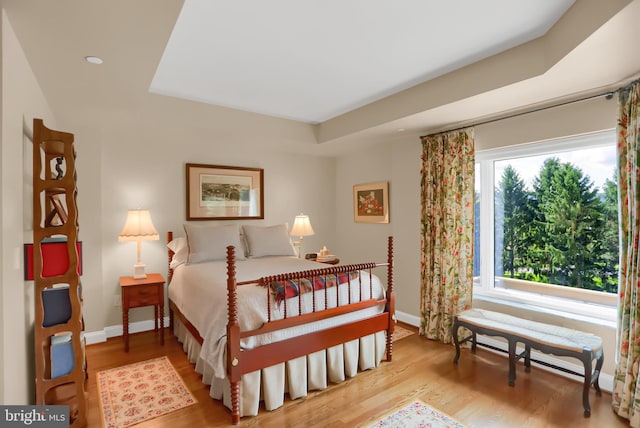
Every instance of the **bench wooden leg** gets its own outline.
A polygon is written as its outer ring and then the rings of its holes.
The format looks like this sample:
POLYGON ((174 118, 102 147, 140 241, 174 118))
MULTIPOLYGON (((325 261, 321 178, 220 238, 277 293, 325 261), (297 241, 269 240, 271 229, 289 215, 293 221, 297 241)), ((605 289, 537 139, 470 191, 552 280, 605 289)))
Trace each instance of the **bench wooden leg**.
POLYGON ((583 355, 584 371, 583 400, 584 416, 589 418, 590 414, 589 392, 591 386, 593 383, 597 396, 602 396, 599 384, 599 376, 603 363, 603 352, 601 351, 596 357, 596 364, 595 371, 592 372, 592 356, 591 352, 587 350, 583 355))
POLYGON ((596 390, 596 394, 597 396, 601 396, 602 394, 599 385, 599 377, 603 364, 604 355, 602 350, 600 350, 596 357, 597 358, 596 365, 592 382, 596 390))
POLYGON ((457 364, 459 359, 460 353, 460 345, 458 337, 458 329, 460 325, 459 324, 457 318, 456 318, 453 325, 452 332, 453 340, 455 345, 456 351, 455 357, 454 358, 452 363, 457 364))
POLYGON ((471 341, 471 350, 475 355, 477 344, 477 336, 475 331, 471 326, 460 323, 458 319, 454 317, 454 321, 452 329, 452 335, 456 350, 456 353, 452 363, 457 364, 460 356, 460 345, 466 342, 471 341), (461 327, 466 328, 471 331, 470 335, 459 341, 458 334, 458 329, 461 327))
POLYGON ((509 340, 508 343, 509 367, 509 376, 508 378, 509 386, 514 386, 516 377, 516 344, 517 344, 515 340, 509 340))
POLYGON ((525 372, 530 372, 531 370, 530 356, 531 350, 531 346, 527 344, 525 344, 525 363, 524 361, 525 367, 525 372))
POLYGON ((584 416, 589 418, 590 414, 589 393, 591 385, 592 371, 592 356, 590 351, 584 354, 582 359, 584 366, 584 373, 583 396, 583 400, 584 416))

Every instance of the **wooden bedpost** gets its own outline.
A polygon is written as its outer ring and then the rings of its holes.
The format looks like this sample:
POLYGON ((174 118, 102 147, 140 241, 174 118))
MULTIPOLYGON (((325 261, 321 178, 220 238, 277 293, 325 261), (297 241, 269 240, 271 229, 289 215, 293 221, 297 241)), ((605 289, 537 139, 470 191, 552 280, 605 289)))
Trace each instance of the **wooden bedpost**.
MULTIPOLYGON (((170 282, 172 278, 173 273, 173 269, 171 267, 171 262, 173 258, 174 254, 174 252, 169 248, 167 248, 168 254, 168 282, 170 282)), ((173 239, 173 232, 168 230, 167 235, 167 244, 169 244, 173 239)))
POLYGON ((232 406, 232 423, 236 426, 240 421, 240 387, 241 373, 239 369, 240 357, 240 331, 238 319, 238 307, 237 302, 236 279, 235 252, 234 246, 227 246, 227 281, 228 303, 227 346, 227 371, 230 384, 230 391, 232 406))
MULTIPOLYGON (((171 267, 171 262, 175 253, 171 249, 167 247, 168 255, 168 274, 167 287, 171 281, 173 274, 173 270, 171 267)), ((170 303, 169 306, 169 327, 171 332, 175 331, 174 330, 174 314, 170 303)), ((173 232, 168 230, 167 235, 167 245, 173 240, 173 232)), ((168 289, 167 294, 168 296, 168 289)))
POLYGON ((386 358, 388 362, 392 362, 392 337, 395 325, 395 295, 393 283, 393 236, 388 237, 387 284, 387 305, 386 310, 389 314, 389 325, 387 333, 386 348, 386 358))

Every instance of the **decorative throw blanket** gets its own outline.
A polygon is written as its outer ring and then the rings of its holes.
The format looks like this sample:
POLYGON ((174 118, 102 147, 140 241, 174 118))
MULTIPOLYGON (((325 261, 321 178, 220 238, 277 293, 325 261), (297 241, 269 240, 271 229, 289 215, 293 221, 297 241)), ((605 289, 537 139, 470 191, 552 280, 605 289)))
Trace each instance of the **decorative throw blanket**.
POLYGON ((344 272, 336 274, 330 274, 318 276, 311 278, 305 278, 286 280, 274 281, 269 284, 273 292, 278 305, 286 298, 291 298, 310 291, 315 291, 336 286, 358 278, 359 271, 353 271, 349 272, 344 272))

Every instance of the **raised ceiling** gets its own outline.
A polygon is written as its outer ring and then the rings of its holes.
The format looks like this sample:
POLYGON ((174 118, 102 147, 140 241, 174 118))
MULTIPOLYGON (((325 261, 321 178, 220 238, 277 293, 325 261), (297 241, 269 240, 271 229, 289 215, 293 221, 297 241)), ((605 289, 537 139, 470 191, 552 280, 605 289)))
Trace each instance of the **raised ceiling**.
POLYGON ((441 2, 414 0, 391 2, 384 0, 359 0, 316 2, 293 0, 274 0, 262 2, 215 0, 186 0, 178 18, 151 85, 152 92, 310 123, 320 123, 357 108, 544 35, 575 1, 573 0, 464 0, 441 2))

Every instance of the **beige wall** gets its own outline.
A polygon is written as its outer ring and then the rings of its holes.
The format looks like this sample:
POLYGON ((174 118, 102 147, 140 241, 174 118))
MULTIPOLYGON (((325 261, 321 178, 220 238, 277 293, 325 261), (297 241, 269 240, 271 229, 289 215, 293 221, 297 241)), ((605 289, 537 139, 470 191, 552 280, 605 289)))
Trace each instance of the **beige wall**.
MULTIPOLYGON (((102 249, 102 276, 97 282, 97 290, 90 284, 86 301, 102 301, 102 314, 87 318, 88 330, 95 331, 104 327, 121 324, 121 308, 113 305, 114 299, 119 301, 118 276, 131 274, 136 258, 136 244, 117 242, 117 236, 124 225, 127 209, 139 207, 149 209, 155 226, 161 235, 161 242, 148 241, 142 243, 142 259, 147 265, 147 271, 166 273, 166 250, 164 238, 169 229, 182 236, 185 219, 185 163, 196 163, 264 168, 264 185, 265 219, 236 222, 265 225, 284 223, 293 224, 294 217, 302 211, 309 216, 316 235, 304 238, 305 251, 317 250, 323 245, 332 246, 335 240, 334 225, 335 200, 333 193, 335 186, 335 161, 331 158, 287 153, 272 149, 269 140, 272 136, 265 134, 261 140, 229 143, 230 137, 181 126, 170 130, 155 123, 143 123, 124 129, 102 130, 100 191, 91 195, 100 206, 101 241, 94 243, 102 249)), ((153 311, 149 308, 131 310, 131 320, 149 319, 153 311)), ((81 229, 87 229, 87 223, 81 222, 81 229)))
MULTIPOLYGON (((354 261, 360 259, 364 249, 366 261, 375 256, 377 260, 384 256, 383 250, 384 240, 388 234, 393 234, 396 240, 395 253, 395 269, 396 309, 405 316, 405 321, 414 322, 419 319, 420 263, 420 167, 421 145, 419 135, 389 142, 367 150, 337 158, 336 217, 336 229, 339 233, 338 250, 339 254, 354 261), (390 181, 391 223, 387 225, 353 223, 351 188, 354 184, 385 180, 390 181)), ((490 149, 616 128, 616 99, 608 100, 601 97, 590 100, 477 126, 474 130, 477 150, 490 149)), ((610 326, 601 326, 594 322, 571 319, 560 315, 547 314, 506 306, 499 303, 483 301, 478 298, 473 301, 476 306, 501 310, 542 321, 593 332, 603 337, 605 345, 605 362, 603 374, 613 375, 614 366, 615 329, 610 326)))
POLYGON ((419 310, 419 303, 417 298, 419 289, 420 243, 420 187, 420 145, 418 135, 391 142, 370 147, 366 150, 339 157, 336 164, 336 231, 339 238, 336 253, 346 262, 374 261, 379 262, 386 260, 386 240, 389 235, 394 236, 394 282, 396 293, 396 309, 418 316, 419 310), (355 223, 353 209, 353 185, 389 180, 390 210, 390 224, 355 223))
POLYGON ((55 127, 53 116, 3 10, 2 17, 2 214, 2 281, 1 288, 2 320, 1 324, 2 338, 1 374, 3 379, 0 400, 4 404, 21 404, 34 402, 34 390, 33 385, 34 369, 32 324, 33 320, 33 284, 24 282, 22 267, 22 250, 24 242, 31 242, 31 215, 25 207, 31 207, 31 195, 27 176, 31 178, 31 140, 33 118, 42 118, 48 126, 55 127))
MULTIPOLYGON (((0 315, 0 379, 5 379, 5 360, 4 356, 7 345, 4 334, 5 318, 3 315, 0 315)), ((4 259, 4 247, 0 245, 0 260, 3 260, 0 266, 0 278, 3 278, 0 282, 0 308, 3 314, 5 313, 4 306, 4 259)), ((3 44, 4 36, 2 36, 5 26, 5 14, 2 10, 0 13, 0 75, 3 75, 4 69, 3 44)), ((3 125, 3 118, 4 107, 2 102, 0 102, 0 139, 2 135, 3 125)), ((0 197, 3 201, 5 177, 0 173, 0 197)), ((0 403, 4 403, 4 399, 5 381, 0 386, 0 403)), ((0 171, 4 171, 4 155, 3 150, 0 150, 0 162, 3 166, 0 171)), ((0 242, 4 242, 4 233, 3 228, 0 228, 0 242)), ((4 92, 2 83, 0 85, 0 99, 4 99, 3 96, 4 92)), ((2 208, 0 210, 0 223, 4 217, 2 208)))
POLYGON ((569 136, 589 133, 616 128, 617 97, 608 100, 603 96, 565 105, 482 125, 476 127, 475 132, 476 146, 477 150, 484 150, 569 136))

